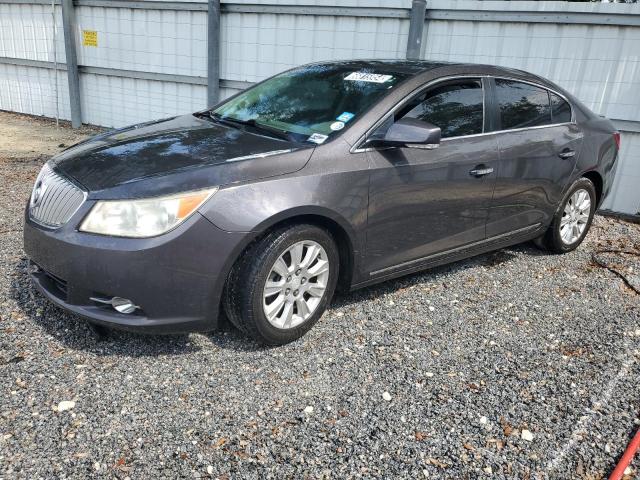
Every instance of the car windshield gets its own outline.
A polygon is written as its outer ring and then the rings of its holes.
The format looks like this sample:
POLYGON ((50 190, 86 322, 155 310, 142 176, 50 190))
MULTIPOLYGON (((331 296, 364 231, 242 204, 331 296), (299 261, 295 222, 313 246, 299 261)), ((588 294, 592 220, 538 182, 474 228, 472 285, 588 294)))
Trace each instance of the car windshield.
POLYGON ((336 134, 365 112, 403 80, 407 78, 408 74, 389 71, 389 66, 372 63, 371 67, 364 68, 351 65, 314 65, 285 72, 249 89, 228 101, 211 113, 214 118, 231 123, 248 125, 257 129, 261 129, 266 133, 300 142, 324 143, 331 135, 336 134))

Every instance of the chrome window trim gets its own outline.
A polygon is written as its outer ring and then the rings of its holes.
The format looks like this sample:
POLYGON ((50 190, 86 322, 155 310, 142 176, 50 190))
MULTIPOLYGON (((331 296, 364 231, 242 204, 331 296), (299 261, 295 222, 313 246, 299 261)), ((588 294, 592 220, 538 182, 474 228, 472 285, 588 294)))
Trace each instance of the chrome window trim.
MULTIPOLYGON (((440 143, 454 140, 478 137, 509 132, 516 132, 576 124, 574 108, 572 104, 565 95, 552 88, 530 81, 507 76, 481 75, 473 75, 469 74, 444 77, 439 78, 417 88, 393 107, 384 115, 358 139, 350 150, 350 153, 360 153, 372 151, 379 151, 397 147, 372 147, 360 148, 360 146, 366 139, 369 134, 377 128, 393 114, 399 109, 405 105, 417 95, 439 83, 452 80, 471 79, 496 79, 518 82, 528 84, 555 94, 567 102, 571 110, 571 121, 530 127, 525 127, 514 129, 506 129, 461 136, 443 138, 440 143)), ((483 84, 483 106, 485 110, 483 117, 483 131, 485 126, 486 114, 486 92, 483 84)))

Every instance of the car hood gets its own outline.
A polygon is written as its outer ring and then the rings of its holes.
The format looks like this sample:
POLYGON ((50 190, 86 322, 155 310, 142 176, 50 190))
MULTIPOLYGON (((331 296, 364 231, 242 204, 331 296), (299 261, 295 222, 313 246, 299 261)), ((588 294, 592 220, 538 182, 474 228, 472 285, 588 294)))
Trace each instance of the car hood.
POLYGON ((93 137, 66 150, 52 159, 49 163, 53 169, 72 179, 86 189, 92 198, 110 198, 137 197, 157 195, 292 173, 303 167, 309 158, 314 147, 262 135, 191 115, 132 126, 93 137))

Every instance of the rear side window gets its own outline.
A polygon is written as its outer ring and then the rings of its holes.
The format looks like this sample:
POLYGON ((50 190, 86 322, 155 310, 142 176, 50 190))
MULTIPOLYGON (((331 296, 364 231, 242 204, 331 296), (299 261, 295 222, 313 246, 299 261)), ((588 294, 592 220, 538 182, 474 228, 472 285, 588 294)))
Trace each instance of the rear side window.
POLYGON ((472 79, 448 83, 431 89, 421 96, 410 110, 403 116, 423 120, 441 128, 443 138, 483 133, 483 92, 481 80, 472 79))
POLYGON ((552 123, 567 123, 571 121, 571 108, 567 101, 557 95, 553 93, 549 92, 551 104, 552 123))
POLYGON ((547 90, 525 83, 508 80, 496 79, 496 94, 500 112, 502 130, 548 125, 552 123, 549 96, 547 90))

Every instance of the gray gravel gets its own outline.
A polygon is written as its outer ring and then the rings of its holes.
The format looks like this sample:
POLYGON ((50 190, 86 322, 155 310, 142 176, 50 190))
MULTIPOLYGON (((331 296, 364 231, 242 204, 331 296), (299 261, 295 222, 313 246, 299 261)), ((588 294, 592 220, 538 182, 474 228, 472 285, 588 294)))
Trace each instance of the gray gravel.
MULTIPOLYGON (((587 242, 576 252, 562 256, 547 255, 526 244, 335 298, 330 310, 304 339, 282 348, 262 348, 230 328, 216 334, 156 337, 117 333, 100 342, 82 321, 48 304, 28 283, 21 243, 22 207, 44 157, 0 158, 0 387, 0 474, 5 478, 103 477, 160 478, 370 477, 403 478, 605 478, 640 423, 640 298, 611 272, 592 265, 590 252, 601 246, 640 247, 640 226, 598 216, 587 242)), ((632 275, 640 271, 638 258, 609 257, 632 275)), ((639 459, 627 478, 638 478, 639 459)))

